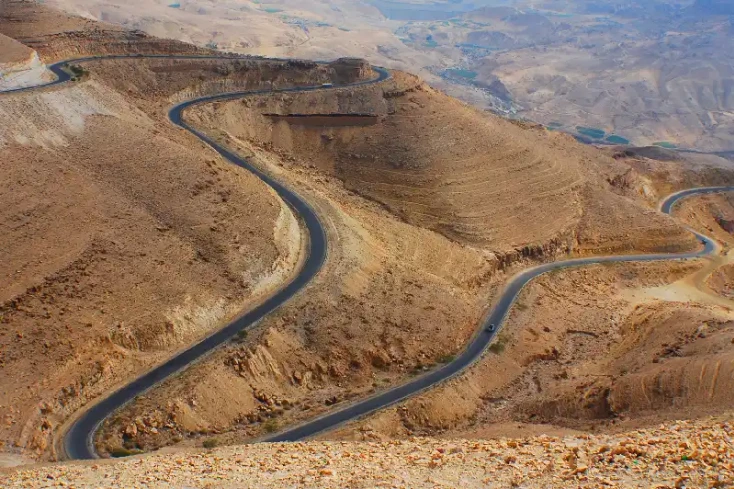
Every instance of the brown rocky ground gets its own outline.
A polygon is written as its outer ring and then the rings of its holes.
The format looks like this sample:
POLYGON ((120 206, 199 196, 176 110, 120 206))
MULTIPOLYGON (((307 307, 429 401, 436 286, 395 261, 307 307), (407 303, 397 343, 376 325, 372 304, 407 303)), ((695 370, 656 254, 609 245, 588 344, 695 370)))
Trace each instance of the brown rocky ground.
POLYGON ((709 287, 717 293, 722 296, 730 299, 734 298, 734 266, 728 265, 723 267, 710 276, 708 283, 709 287))
POLYGON ((517 487, 532 489, 556 487, 592 488, 726 488, 734 486, 734 428, 730 416, 697 422, 681 421, 658 427, 611 436, 545 436, 487 441, 416 439, 375 443, 314 442, 286 444, 264 444, 222 448, 205 451, 180 451, 124 460, 32 467, 0 473, 0 484, 9 489, 54 487, 95 488, 141 487, 156 488, 281 488, 285 487, 352 488, 392 487, 397 488, 494 488, 517 487))

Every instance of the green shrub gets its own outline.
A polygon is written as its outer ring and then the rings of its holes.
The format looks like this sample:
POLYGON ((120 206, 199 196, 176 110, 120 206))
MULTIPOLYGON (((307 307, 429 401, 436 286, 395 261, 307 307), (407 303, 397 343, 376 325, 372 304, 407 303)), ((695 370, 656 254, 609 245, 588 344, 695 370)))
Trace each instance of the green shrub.
POLYGON ((455 355, 451 354, 446 354, 438 357, 438 363, 445 364, 450 363, 455 360, 455 355))
POLYGON ((69 65, 69 67, 70 71, 74 74, 76 78, 80 78, 88 73, 84 68, 78 65, 69 65))
POLYGON ((214 438, 210 438, 205 440, 202 444, 203 447, 209 449, 216 448, 214 447, 218 446, 218 441, 214 438))
POLYGON ((110 450, 110 456, 114 458, 120 458, 132 456, 141 453, 139 450, 132 450, 122 447, 118 447, 110 450))
POLYGON ((508 339, 504 334, 500 334, 496 341, 489 346, 489 350, 493 353, 500 355, 503 351, 504 352, 508 339))
POLYGON ((265 422, 264 426, 264 430, 268 433, 274 433, 278 428, 278 421, 272 418, 265 422))
POLYGON ((500 354, 504 351, 505 347, 504 343, 498 342, 494 342, 496 343, 492 343, 489 347, 489 349, 491 352, 499 355, 500 354))

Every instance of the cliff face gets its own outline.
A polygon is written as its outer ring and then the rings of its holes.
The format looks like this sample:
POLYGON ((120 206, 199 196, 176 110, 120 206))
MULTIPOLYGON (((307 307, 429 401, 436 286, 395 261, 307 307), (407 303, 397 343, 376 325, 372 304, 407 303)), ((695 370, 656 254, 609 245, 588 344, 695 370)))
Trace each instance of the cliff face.
POLYGON ((358 58, 341 58, 329 64, 329 66, 333 73, 333 77, 337 83, 352 83, 357 81, 366 80, 372 76, 372 70, 370 64, 365 60, 358 58))
POLYGON ((0 90, 4 90, 23 87, 36 84, 45 80, 50 76, 46 71, 45 67, 35 51, 20 43, 15 40, 0 34, 0 90))

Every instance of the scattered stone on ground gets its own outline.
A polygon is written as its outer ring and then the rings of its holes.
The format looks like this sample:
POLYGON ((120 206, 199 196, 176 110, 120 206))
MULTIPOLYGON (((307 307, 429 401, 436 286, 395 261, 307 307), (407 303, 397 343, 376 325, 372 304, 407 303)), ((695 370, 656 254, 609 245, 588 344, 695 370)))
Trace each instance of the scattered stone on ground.
POLYGON ((116 461, 98 461, 61 465, 42 466, 0 473, 0 486, 7 488, 133 488, 246 488, 294 487, 349 488, 383 487, 406 488, 478 488, 509 487, 537 488, 560 487, 589 488, 734 488, 734 425, 730 419, 718 418, 695 422, 683 421, 614 436, 579 436, 560 438, 545 436, 522 439, 499 439, 490 441, 442 440, 424 438, 376 443, 318 442, 249 445, 201 451, 170 452, 116 461))

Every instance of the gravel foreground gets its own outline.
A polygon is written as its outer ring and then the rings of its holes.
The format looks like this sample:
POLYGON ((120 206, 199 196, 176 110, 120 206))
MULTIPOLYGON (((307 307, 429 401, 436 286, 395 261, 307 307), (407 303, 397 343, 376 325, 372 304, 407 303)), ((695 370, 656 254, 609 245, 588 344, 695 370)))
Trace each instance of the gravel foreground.
POLYGON ((0 487, 7 488, 288 488, 296 487, 351 488, 485 488, 504 487, 541 488, 556 487, 573 488, 734 488, 734 423, 720 421, 684 422, 612 436, 588 436, 556 438, 546 436, 524 439, 499 439, 490 441, 417 439, 382 442, 310 442, 286 444, 263 444, 220 448, 207 451, 178 451, 119 460, 39 466, 0 473, 0 487))

